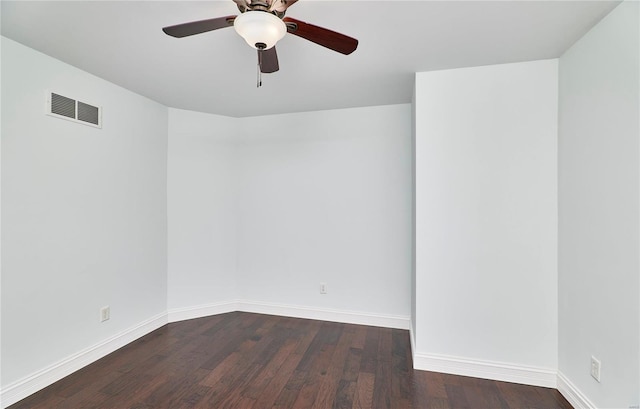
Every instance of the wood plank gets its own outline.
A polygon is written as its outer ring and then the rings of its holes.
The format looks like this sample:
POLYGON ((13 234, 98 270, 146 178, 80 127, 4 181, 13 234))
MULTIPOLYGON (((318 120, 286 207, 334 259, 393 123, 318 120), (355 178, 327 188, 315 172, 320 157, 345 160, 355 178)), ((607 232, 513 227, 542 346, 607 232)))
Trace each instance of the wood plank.
POLYGON ((464 391, 463 386, 450 384, 446 384, 445 387, 447 394, 449 405, 452 409, 472 409, 466 398, 464 391))
POLYGON ((444 398, 434 397, 430 397, 425 400, 424 408, 434 409, 451 409, 448 399, 444 398))
POLYGON ((447 394, 445 387, 445 381, 441 373, 434 372, 428 371, 420 371, 423 376, 423 380, 422 384, 426 390, 426 394, 431 398, 439 398, 448 399, 447 394))
POLYGON ((343 372, 343 366, 350 351, 349 347, 353 337, 353 332, 343 331, 330 362, 325 375, 321 378, 320 383, 316 397, 313 402, 312 409, 322 409, 332 407, 336 396, 337 387, 343 372))
MULTIPOLYGON (((290 380, 304 353, 308 348, 312 341, 315 337, 319 329, 318 324, 308 328, 308 330, 306 334, 297 345, 294 351, 285 361, 274 376, 270 379, 264 390, 256 400, 254 406, 256 409, 261 408, 268 408, 273 406, 281 393, 290 380)), ((295 401, 299 388, 297 388, 295 396, 292 396, 291 402, 295 401)))
POLYGON ((313 405, 319 390, 321 380, 326 375, 329 365, 330 360, 334 353, 336 348, 335 345, 325 344, 320 349, 313 360, 309 370, 305 372, 305 376, 302 387, 294 403, 291 407, 297 409, 308 409, 313 405))
MULTIPOLYGON (((288 379, 286 384, 277 397, 273 406, 274 409, 287 409, 292 407, 305 383, 307 376, 308 376, 306 371, 295 370, 288 379)), ((256 403, 255 407, 260 408, 256 403)))
POLYGON ((367 327, 367 332, 363 349, 363 354, 361 364, 361 371, 362 371, 374 374, 376 370, 376 368, 378 353, 379 333, 380 329, 376 327, 367 327))
POLYGON ((256 381, 246 386, 240 393, 243 396, 250 398, 254 400, 258 399, 274 377, 276 377, 280 369, 295 350, 300 340, 292 338, 285 341, 285 343, 268 363, 261 370, 256 377, 256 381))
POLYGON ((338 385, 334 402, 333 407, 335 409, 351 409, 353 405, 353 399, 356 391, 357 385, 357 381, 348 381, 341 379, 338 385))
POLYGON ((354 396, 352 409, 368 409, 372 408, 373 402, 374 387, 375 379, 375 375, 367 372, 361 372, 358 378, 355 395, 354 396))

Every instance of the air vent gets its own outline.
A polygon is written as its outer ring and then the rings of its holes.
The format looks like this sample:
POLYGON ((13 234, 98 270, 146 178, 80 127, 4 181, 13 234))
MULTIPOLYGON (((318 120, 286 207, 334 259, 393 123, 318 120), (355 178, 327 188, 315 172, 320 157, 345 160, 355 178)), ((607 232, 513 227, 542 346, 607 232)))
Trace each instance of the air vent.
POLYGON ((53 93, 51 95, 51 105, 50 103, 51 112, 57 115, 61 115, 70 118, 76 118, 76 101, 70 98, 69 98, 53 93))
POLYGON ((100 108, 78 101, 77 106, 78 104, 78 114, 77 119, 80 121, 87 122, 96 126, 100 125, 100 108))
POLYGON ((101 107, 96 106, 67 97, 56 93, 51 92, 47 94, 47 114, 56 117, 95 127, 101 128, 101 107))

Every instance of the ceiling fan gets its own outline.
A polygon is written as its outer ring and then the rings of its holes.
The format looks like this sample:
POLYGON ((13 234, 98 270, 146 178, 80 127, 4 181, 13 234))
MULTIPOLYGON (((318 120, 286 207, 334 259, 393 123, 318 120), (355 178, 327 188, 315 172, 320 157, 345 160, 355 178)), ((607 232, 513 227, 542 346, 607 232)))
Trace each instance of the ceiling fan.
POLYGON ((234 0, 241 14, 237 16, 233 15, 185 23, 166 27, 162 29, 167 35, 180 38, 233 26, 249 45, 257 50, 258 56, 258 86, 261 86, 260 73, 272 73, 279 70, 278 60, 275 45, 287 32, 348 56, 358 47, 358 40, 331 30, 317 26, 285 16, 287 9, 299 0, 234 0))

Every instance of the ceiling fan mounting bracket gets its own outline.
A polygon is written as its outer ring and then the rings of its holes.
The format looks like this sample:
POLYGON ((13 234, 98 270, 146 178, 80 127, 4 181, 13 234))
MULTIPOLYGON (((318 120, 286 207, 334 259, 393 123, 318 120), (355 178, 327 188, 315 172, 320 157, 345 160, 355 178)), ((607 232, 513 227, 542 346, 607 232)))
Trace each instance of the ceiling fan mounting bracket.
POLYGON ((264 11, 269 12, 269 8, 268 4, 260 2, 255 2, 257 3, 252 4, 250 8, 251 11, 264 11))
POLYGON ((242 13, 250 11, 262 11, 270 13, 282 19, 285 15, 289 2, 288 0, 257 0, 249 2, 248 0, 234 0, 237 4, 238 10, 242 13), (275 7, 280 4, 279 8, 275 7), (284 8, 280 10, 281 7, 284 6, 284 8))

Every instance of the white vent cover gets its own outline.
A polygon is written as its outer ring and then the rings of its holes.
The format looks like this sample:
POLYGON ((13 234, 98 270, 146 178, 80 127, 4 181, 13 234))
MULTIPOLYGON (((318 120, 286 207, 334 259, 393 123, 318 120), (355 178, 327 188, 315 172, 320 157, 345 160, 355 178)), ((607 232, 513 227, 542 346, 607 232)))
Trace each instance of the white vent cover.
POLYGON ((101 107, 96 106, 83 102, 52 92, 47 92, 47 114, 56 117, 69 120, 98 128, 102 128, 102 111, 101 107))

